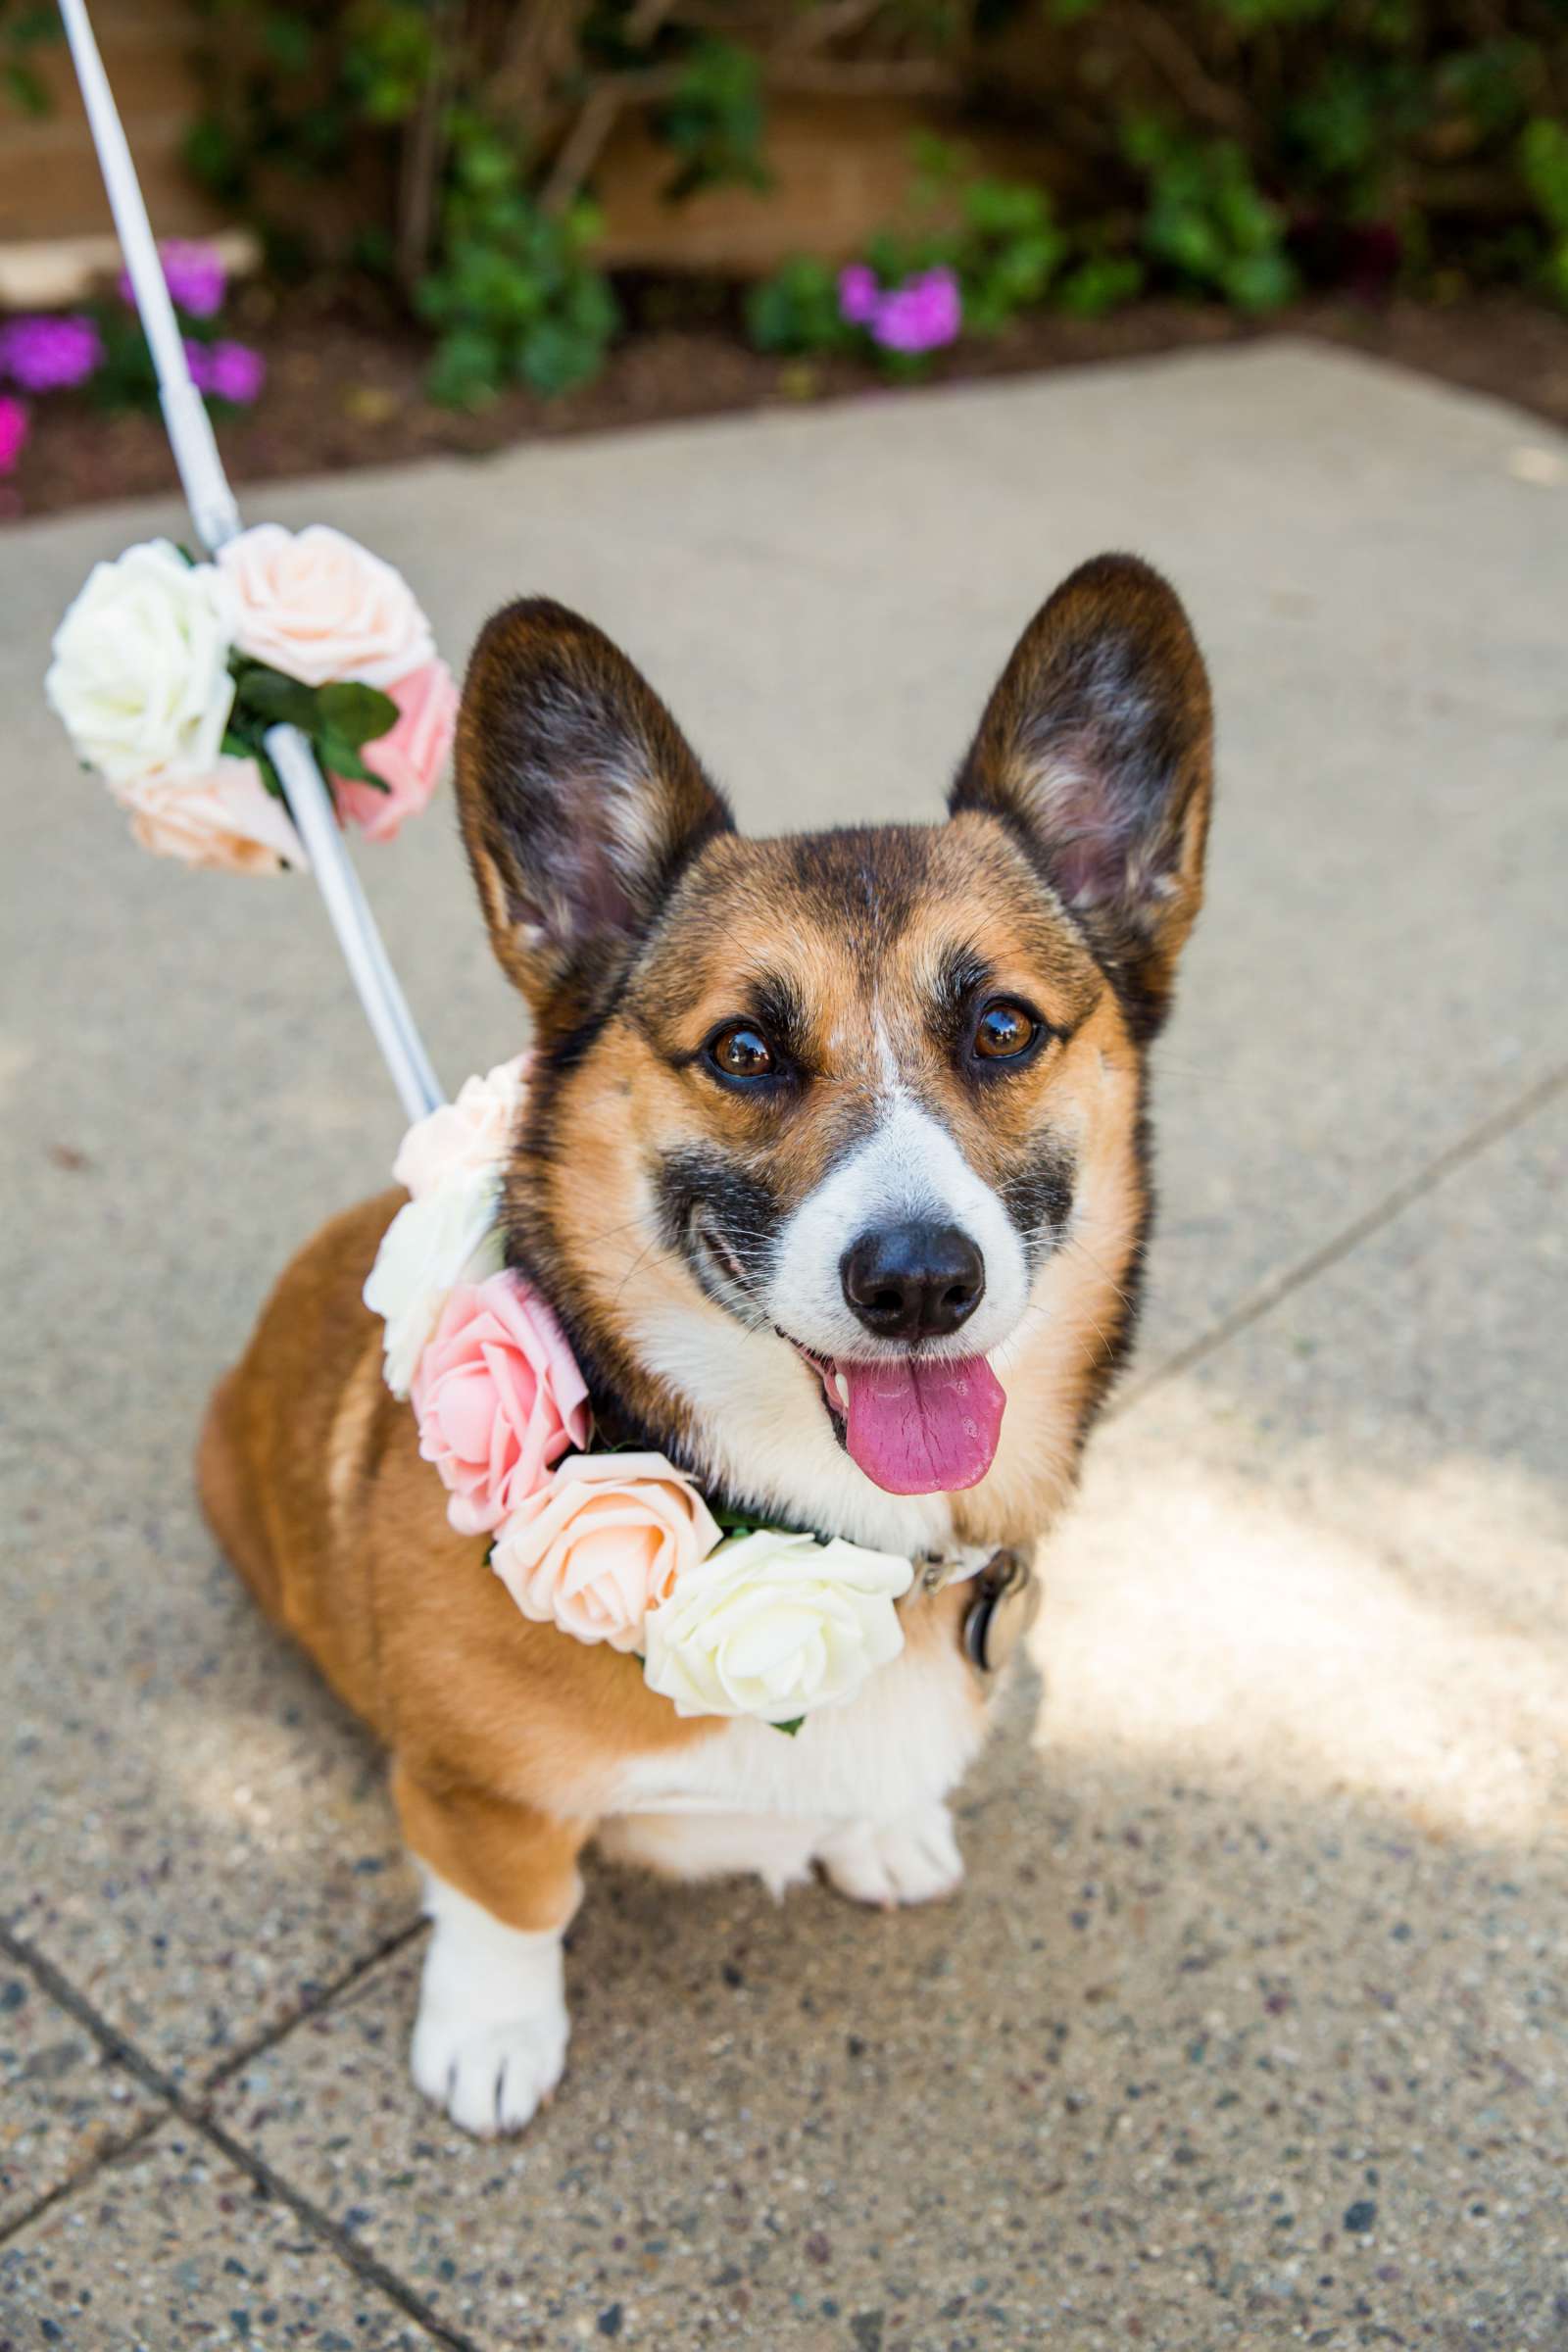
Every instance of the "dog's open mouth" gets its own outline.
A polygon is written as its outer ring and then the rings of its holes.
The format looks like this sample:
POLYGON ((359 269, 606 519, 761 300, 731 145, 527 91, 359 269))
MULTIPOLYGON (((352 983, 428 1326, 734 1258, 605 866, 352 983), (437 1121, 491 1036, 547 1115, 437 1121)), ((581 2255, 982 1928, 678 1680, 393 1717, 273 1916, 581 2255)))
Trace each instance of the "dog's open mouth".
POLYGON ((984 1356, 938 1358, 913 1355, 864 1361, 827 1358, 781 1332, 819 1379, 826 1404, 852 1459, 876 1485, 893 1494, 911 1494, 961 1491, 978 1483, 990 1469, 998 1445, 1006 1396, 984 1356))

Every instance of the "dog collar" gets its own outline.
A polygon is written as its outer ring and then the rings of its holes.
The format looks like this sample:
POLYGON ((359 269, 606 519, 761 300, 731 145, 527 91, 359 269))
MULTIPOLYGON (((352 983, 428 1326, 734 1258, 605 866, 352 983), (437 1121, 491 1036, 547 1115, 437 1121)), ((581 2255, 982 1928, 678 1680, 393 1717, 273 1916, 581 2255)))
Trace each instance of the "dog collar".
POLYGON ((975 1590, 960 1618, 959 1639, 963 1653, 980 1673, 993 1676, 1002 1670, 1030 1630, 1039 1614, 1043 1592, 1026 1554, 1010 1546, 996 1550, 975 1579, 975 1590))

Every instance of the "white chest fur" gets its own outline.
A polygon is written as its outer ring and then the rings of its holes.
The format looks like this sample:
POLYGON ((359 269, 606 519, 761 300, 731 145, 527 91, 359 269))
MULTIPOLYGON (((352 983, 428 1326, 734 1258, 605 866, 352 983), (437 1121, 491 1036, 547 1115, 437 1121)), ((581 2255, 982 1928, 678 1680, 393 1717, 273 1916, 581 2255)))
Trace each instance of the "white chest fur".
POLYGON ((736 1719, 710 1737, 678 1749, 630 1759, 616 1768, 602 1808, 606 1814, 745 1813, 822 1823, 890 1820, 943 1797, 965 1772, 985 1738, 985 1706, 955 1641, 912 1647, 869 1678, 852 1702, 811 1715, 793 1739, 755 1719, 736 1719))

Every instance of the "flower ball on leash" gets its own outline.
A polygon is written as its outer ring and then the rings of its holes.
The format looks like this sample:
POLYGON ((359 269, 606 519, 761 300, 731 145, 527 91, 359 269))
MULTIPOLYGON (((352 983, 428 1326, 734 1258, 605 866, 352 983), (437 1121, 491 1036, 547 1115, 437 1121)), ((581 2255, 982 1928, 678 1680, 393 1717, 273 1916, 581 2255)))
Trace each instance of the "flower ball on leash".
POLYGON ((308 863, 265 742, 271 727, 288 723, 307 735, 333 791, 340 820, 358 823, 370 839, 386 840, 429 802, 450 755, 459 697, 450 672, 436 655, 428 622, 402 575, 344 534, 318 524, 297 534, 266 523, 229 539, 212 563, 195 563, 169 540, 153 540, 96 566, 57 630, 45 692, 79 755, 130 810, 139 844, 192 865, 270 873, 308 863))

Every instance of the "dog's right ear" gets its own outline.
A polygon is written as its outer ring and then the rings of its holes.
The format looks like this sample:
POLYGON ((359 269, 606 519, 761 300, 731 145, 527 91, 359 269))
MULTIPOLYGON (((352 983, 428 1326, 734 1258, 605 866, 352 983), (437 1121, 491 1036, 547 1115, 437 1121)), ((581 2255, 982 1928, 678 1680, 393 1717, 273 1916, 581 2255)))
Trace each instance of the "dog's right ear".
POLYGON ((1168 1006, 1177 958, 1200 908, 1212 787, 1213 725, 1206 670, 1183 607, 1171 586, 1148 564, 1131 556, 1104 555, 1082 565, 1059 586, 1024 632, 996 687, 949 800, 951 812, 980 811, 1004 822, 1082 923, 1122 989, 1140 1035, 1152 1035, 1168 1006))
POLYGON ((469 663, 458 727, 456 786, 465 842, 498 958, 546 1027, 570 1027, 583 1014, 582 991, 593 998, 657 913, 685 864, 715 834, 732 828, 730 811, 663 705, 640 673, 600 629, 550 600, 530 599, 504 608, 482 630, 469 663))

